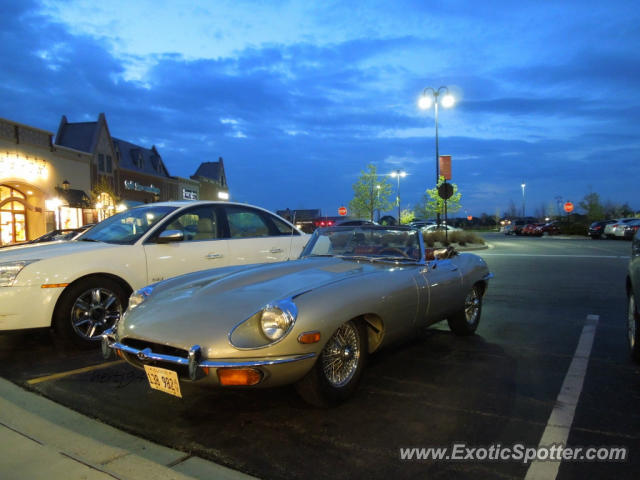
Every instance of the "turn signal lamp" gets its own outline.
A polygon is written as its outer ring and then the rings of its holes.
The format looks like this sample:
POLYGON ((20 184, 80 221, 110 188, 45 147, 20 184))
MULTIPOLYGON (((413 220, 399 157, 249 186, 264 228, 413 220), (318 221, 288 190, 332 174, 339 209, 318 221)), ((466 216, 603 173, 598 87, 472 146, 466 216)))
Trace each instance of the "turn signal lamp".
POLYGON ((304 344, 309 344, 316 343, 320 340, 321 336, 320 332, 316 331, 312 331, 314 332, 306 332, 299 335, 298 339, 299 343, 304 344))
POLYGON ((258 370, 251 368, 219 368, 217 371, 219 381, 222 386, 249 386, 258 384, 262 379, 262 373, 258 370))

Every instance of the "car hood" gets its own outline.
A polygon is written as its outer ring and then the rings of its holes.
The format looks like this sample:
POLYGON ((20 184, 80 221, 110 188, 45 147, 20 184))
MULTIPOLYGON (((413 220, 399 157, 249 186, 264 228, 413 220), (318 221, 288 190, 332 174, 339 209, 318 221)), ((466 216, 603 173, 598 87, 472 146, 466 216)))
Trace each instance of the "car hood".
POLYGON ((113 247, 115 245, 99 242, 71 241, 54 241, 35 244, 30 244, 4 248, 0 250, 0 263, 22 260, 31 260, 44 259, 73 254, 78 252, 82 252, 113 247))
POLYGON ((156 343, 169 344, 186 349, 196 344, 206 345, 227 343, 227 336, 233 327, 260 311, 266 305, 285 298, 295 297, 328 284, 359 276, 371 274, 397 265, 379 263, 375 264, 343 260, 336 258, 315 258, 255 266, 222 268, 186 275, 157 284, 151 296, 143 303, 127 312, 119 324, 118 337, 132 337, 156 343))

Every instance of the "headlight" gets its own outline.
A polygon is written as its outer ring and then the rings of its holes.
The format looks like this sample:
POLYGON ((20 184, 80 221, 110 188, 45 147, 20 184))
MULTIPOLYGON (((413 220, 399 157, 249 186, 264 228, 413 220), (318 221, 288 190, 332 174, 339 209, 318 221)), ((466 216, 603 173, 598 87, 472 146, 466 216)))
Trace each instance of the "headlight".
POLYGON ((27 265, 34 262, 38 261, 38 258, 33 260, 25 260, 1 263, 0 264, 0 287, 5 287, 12 286, 19 272, 27 265))
POLYGON ((280 302, 276 305, 267 305, 263 310, 260 317, 260 326, 265 337, 272 341, 278 340, 288 333, 294 324, 297 314, 297 309, 293 302, 280 302))
POLYGON ((128 306, 129 309, 132 309, 144 302, 151 294, 154 288, 154 285, 148 285, 138 290, 131 295, 129 299, 128 306))

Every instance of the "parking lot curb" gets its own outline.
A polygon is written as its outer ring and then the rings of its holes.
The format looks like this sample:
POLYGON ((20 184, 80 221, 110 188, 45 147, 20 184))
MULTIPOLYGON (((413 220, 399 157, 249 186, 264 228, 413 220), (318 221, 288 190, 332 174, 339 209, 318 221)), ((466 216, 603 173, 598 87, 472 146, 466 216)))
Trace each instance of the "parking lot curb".
POLYGON ((11 446, 0 451, 0 475, 3 479, 24 478, 123 480, 163 479, 182 480, 204 479, 245 480, 255 478, 198 457, 144 440, 87 417, 34 393, 29 392, 6 380, 0 378, 0 443, 11 446))

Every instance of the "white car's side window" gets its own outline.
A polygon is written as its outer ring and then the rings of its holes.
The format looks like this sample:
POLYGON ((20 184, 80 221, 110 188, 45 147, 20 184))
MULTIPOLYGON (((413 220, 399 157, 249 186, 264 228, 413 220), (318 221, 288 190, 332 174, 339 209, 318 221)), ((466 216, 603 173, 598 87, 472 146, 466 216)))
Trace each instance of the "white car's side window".
POLYGON ((177 230, 182 232, 184 236, 184 241, 195 241, 212 240, 220 238, 218 217, 215 209, 208 206, 191 209, 176 218, 162 230, 177 230))
POLYGON ((265 237, 270 236, 270 231, 268 226, 259 213, 259 212, 241 207, 229 206, 226 209, 230 238, 238 238, 265 237))

